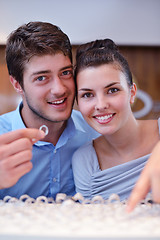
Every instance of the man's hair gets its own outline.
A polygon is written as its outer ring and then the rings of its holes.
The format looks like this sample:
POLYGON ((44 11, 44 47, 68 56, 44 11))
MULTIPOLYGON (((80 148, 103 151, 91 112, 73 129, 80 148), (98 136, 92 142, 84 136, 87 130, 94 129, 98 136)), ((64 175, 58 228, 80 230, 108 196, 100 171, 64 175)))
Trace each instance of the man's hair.
POLYGON ((34 56, 41 56, 49 54, 63 53, 66 56, 68 56, 72 64, 72 49, 70 41, 67 35, 57 26, 50 23, 44 22, 29 22, 28 24, 24 24, 10 34, 7 41, 6 48, 6 60, 9 74, 13 76, 20 84, 23 89, 23 75, 25 68, 26 63, 34 56))

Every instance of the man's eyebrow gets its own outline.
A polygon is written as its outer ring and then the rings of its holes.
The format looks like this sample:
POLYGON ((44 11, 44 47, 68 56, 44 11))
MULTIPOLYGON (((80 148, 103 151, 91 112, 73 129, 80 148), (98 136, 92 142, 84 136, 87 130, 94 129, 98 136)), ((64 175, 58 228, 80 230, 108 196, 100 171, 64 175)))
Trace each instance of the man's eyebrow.
POLYGON ((60 69, 61 70, 65 70, 69 68, 72 68, 73 70, 73 65, 72 64, 67 66, 66 66, 60 69))
POLYGON ((31 74, 31 76, 38 75, 42 74, 51 73, 51 70, 44 70, 40 71, 34 72, 31 74))
MULTIPOLYGON (((33 72, 31 75, 31 76, 43 74, 51 73, 53 71, 49 70, 40 70, 42 71, 33 72)), ((61 71, 71 68, 73 69, 73 65, 72 64, 67 66, 66 66, 60 69, 60 71, 61 71)))

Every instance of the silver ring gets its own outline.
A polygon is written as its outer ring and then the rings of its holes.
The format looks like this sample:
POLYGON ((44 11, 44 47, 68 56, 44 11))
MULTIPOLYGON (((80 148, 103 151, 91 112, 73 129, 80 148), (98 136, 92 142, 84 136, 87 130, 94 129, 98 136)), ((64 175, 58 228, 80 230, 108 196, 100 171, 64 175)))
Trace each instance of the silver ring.
POLYGON ((49 134, 48 133, 49 131, 47 126, 45 125, 43 125, 38 129, 44 131, 45 135, 45 136, 49 134))

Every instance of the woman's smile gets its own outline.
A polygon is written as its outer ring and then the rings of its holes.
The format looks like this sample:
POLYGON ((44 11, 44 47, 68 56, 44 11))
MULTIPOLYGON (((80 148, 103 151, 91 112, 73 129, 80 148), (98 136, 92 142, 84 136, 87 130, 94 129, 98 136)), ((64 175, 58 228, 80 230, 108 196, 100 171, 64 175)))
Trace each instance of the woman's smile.
POLYGON ((93 116, 94 120, 95 118, 97 122, 101 124, 106 124, 110 122, 113 118, 113 116, 116 114, 107 114, 103 115, 97 115, 93 116))

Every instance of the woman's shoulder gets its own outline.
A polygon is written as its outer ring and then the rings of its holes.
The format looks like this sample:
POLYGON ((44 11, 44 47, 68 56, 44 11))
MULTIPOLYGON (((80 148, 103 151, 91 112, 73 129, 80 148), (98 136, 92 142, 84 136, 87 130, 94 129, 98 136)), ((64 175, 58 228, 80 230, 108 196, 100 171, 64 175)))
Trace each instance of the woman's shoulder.
POLYGON ((154 132, 152 131, 157 132, 155 131, 160 132, 160 118, 156 119, 152 119, 142 120, 137 120, 141 126, 141 128, 143 128, 146 132, 150 131, 154 132))
POLYGON ((93 141, 89 141, 91 142, 88 142, 83 145, 75 151, 73 155, 72 160, 73 165, 81 165, 89 167, 92 166, 94 168, 96 167, 97 168, 98 161, 97 160, 97 156, 95 150, 93 146, 93 141))
POLYGON ((148 120, 139 120, 140 127, 141 139, 143 139, 142 144, 142 145, 146 147, 144 148, 149 150, 146 152, 150 153, 155 145, 159 140, 160 136, 160 120, 158 119, 154 120, 150 119, 148 120))
POLYGON ((94 150, 93 145, 93 140, 88 142, 87 142, 76 150, 73 155, 73 157, 77 156, 76 157, 80 155, 80 156, 85 155, 92 154, 90 153, 94 150))

